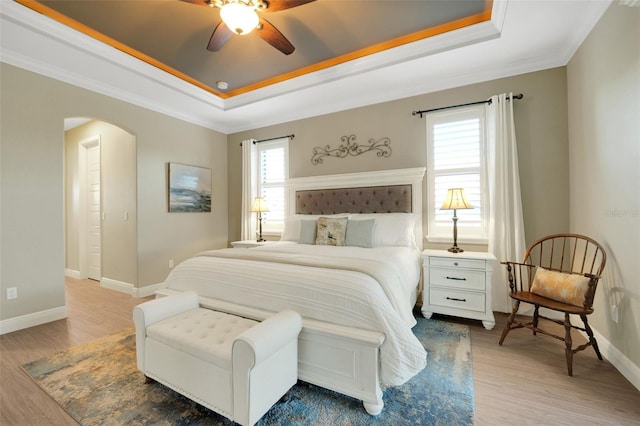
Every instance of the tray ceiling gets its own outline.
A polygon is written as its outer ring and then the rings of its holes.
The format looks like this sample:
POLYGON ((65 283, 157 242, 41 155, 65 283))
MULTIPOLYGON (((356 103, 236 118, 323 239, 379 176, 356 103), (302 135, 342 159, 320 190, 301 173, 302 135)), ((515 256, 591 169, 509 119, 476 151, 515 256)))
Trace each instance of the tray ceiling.
POLYGON ((489 20, 491 16, 491 1, 479 0, 378 0, 374 1, 352 0, 320 0, 290 9, 273 12, 259 12, 262 16, 279 29, 297 49, 290 55, 284 55, 256 35, 255 31, 243 36, 234 35, 219 52, 211 52, 206 48, 213 31, 220 21, 220 9, 213 7, 200 7, 189 2, 174 0, 16 0, 20 3, 204 89, 222 98, 226 98, 392 48, 489 20), (226 82, 228 89, 219 89, 217 82, 226 82))
POLYGON ((205 48, 219 18, 217 11, 176 0, 64 0, 60 1, 0 0, 0 59, 4 62, 227 134, 475 83, 565 65, 610 4, 610 0, 542 0, 446 1, 320 0, 291 9, 264 14, 270 22, 281 30, 297 49, 287 57, 253 34, 232 38, 219 53, 212 53, 205 48), (223 92, 214 87, 220 79, 229 82, 229 90, 223 92), (48 8, 51 17, 36 8, 48 8), (65 13, 78 15, 71 19, 65 13))

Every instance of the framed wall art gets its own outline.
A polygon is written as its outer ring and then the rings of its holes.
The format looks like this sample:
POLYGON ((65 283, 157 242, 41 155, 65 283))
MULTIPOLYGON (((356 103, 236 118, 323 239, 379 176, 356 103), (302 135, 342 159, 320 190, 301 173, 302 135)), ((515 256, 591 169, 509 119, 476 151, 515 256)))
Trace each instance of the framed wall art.
POLYGON ((169 182, 168 189, 168 212, 211 212, 211 190, 212 182, 210 169, 206 168, 175 163, 168 163, 169 182))

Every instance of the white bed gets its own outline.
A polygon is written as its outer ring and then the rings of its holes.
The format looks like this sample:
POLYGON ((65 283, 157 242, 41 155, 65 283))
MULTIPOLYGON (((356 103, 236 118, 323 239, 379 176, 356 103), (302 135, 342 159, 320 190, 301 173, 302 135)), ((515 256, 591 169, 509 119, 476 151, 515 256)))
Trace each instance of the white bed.
MULTIPOLYGON (((375 233, 369 247, 299 244, 301 220, 315 221, 317 217, 336 217, 321 210, 317 215, 291 215, 280 243, 248 249, 224 249, 200 253, 177 266, 166 280, 166 288, 158 292, 158 296, 189 290, 197 290, 202 306, 256 319, 263 319, 282 309, 294 309, 304 317, 304 327, 299 339, 299 379, 363 400, 365 409, 371 414, 378 414, 383 407, 381 386, 393 386, 403 384, 426 366, 426 352, 411 330, 415 322, 412 312, 420 281, 421 215, 412 207, 412 213, 347 213, 349 224, 360 220, 375 221, 375 233)), ((354 188, 354 182, 367 182, 366 187, 384 190, 380 185, 411 184, 410 205, 421 206, 420 194, 424 168, 398 171, 345 175, 313 180, 300 179, 293 182, 292 191, 300 199, 301 191, 318 188, 354 188), (326 179, 335 179, 335 184, 329 184, 326 179)))

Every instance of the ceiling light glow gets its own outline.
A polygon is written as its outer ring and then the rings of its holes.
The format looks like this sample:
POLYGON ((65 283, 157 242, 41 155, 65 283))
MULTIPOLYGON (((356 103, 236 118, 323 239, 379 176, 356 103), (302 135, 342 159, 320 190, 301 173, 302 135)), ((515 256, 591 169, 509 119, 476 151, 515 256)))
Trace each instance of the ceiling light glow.
POLYGON ((229 3, 222 6, 220 13, 222 19, 230 30, 237 34, 242 35, 247 34, 257 27, 259 22, 259 18, 255 10, 255 9, 240 3, 229 3))

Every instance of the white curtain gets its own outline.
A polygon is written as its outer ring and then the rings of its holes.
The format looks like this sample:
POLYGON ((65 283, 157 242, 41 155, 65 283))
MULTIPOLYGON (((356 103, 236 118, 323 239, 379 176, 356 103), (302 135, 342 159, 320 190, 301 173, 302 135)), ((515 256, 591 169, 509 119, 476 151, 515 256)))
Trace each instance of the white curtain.
POLYGON ((256 222, 254 219, 255 214, 249 210, 256 195, 256 162, 257 161, 256 154, 257 150, 253 139, 249 139, 242 142, 242 194, 241 217, 241 240, 254 240, 256 237, 256 222))
MULTIPOLYGON (((494 254, 499 262, 507 260, 521 261, 526 250, 518 165, 518 159, 513 112, 513 102, 512 93, 493 96, 486 107, 487 153, 489 197, 489 210, 490 214, 488 236, 488 251, 494 254)), ((508 296, 508 285, 506 268, 499 263, 495 265, 493 276, 492 299, 493 310, 503 312, 511 312, 510 300, 508 296)))

